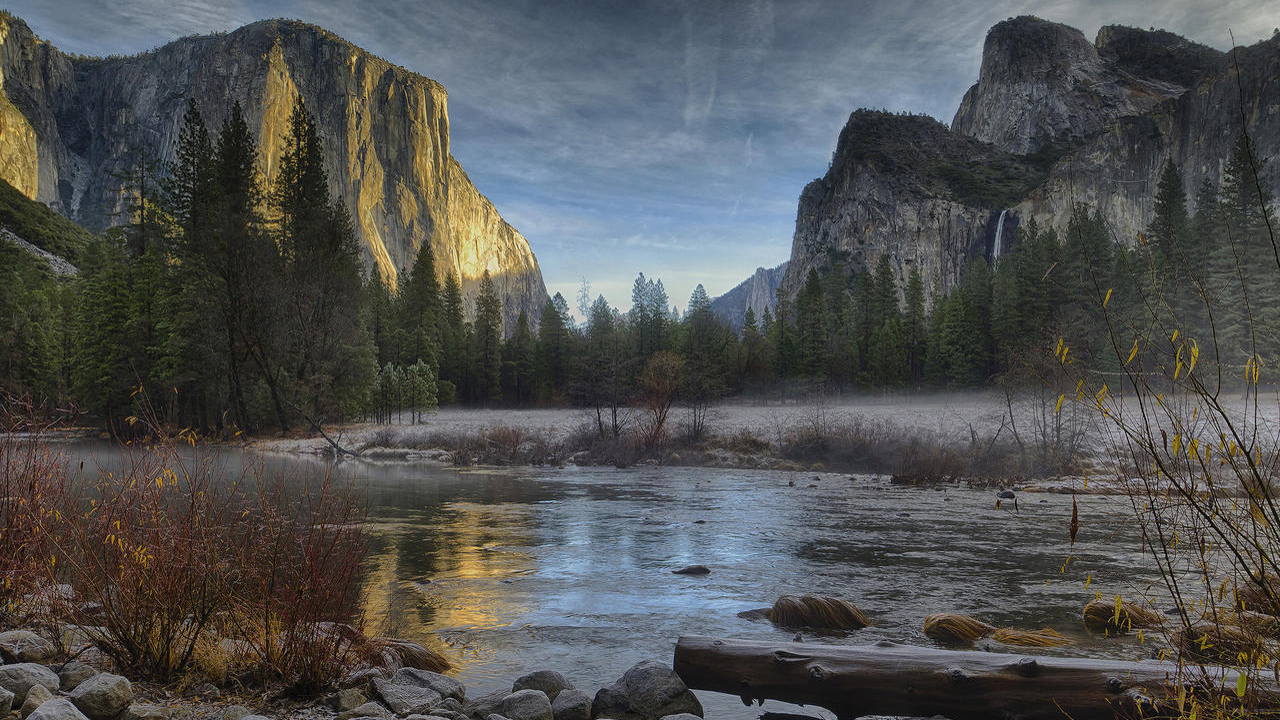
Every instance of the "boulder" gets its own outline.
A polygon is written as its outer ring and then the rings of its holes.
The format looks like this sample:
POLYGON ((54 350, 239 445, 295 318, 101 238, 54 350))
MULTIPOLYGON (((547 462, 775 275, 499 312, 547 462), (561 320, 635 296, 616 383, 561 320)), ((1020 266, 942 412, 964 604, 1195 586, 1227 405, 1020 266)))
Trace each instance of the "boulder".
POLYGON ((510 720, 554 720, 551 703, 544 691, 532 689, 525 689, 508 695, 503 699, 498 708, 498 714, 510 720))
MULTIPOLYGON (((101 673, 79 683, 69 695, 71 700, 80 711, 92 720, 108 720, 116 717, 132 704, 133 694, 131 683, 124 677, 109 673, 101 673)), ((227 720, 238 720, 238 718, 231 718, 227 720)))
POLYGON ((60 689, 64 692, 70 692, 82 682, 98 674, 97 670, 82 662, 73 661, 65 664, 57 672, 60 682, 60 689))
POLYGON ((150 704, 136 704, 131 706, 124 712, 123 720, 170 720, 171 716, 171 712, 169 708, 162 706, 150 704))
POLYGON ((341 713, 337 716, 337 720, 353 720, 356 718, 377 718, 380 720, 391 720, 395 717, 389 710, 379 703, 375 702, 368 702, 360 706, 351 710, 341 713))
POLYGON ((0 632, 0 657, 7 663, 37 663, 46 662, 55 656, 57 651, 53 643, 31 631, 23 630, 13 630, 5 632, 0 632))
POLYGON ((463 712, 476 720, 485 720, 489 715, 494 714, 509 693, 497 691, 464 702, 463 712))
POLYGON ((391 680, 375 679, 373 683, 374 695, 378 698, 395 714, 401 716, 423 712, 439 704, 443 699, 441 694, 430 688, 398 683, 391 680))
POLYGON ((564 676, 558 672, 550 670, 538 670, 520 677, 514 682, 512 690, 513 693, 528 689, 540 690, 546 694, 552 704, 563 690, 574 689, 574 685, 564 676))
POLYGON ((599 691, 595 696, 592 707, 592 716, 598 718, 612 718, 616 720, 659 720, 667 715, 688 713, 701 717, 703 712, 701 704, 688 687, 670 667, 652 660, 645 660, 632 667, 614 684, 599 691))
POLYGON ((41 704, 26 720, 88 720, 70 701, 64 698, 55 698, 41 704))
POLYGON ((324 703, 339 713, 354 709, 368 702, 368 698, 359 690, 355 688, 345 688, 329 695, 324 698, 324 703))
POLYGON ((387 678, 388 674, 383 668, 365 668, 353 672, 343 677, 339 682, 339 687, 344 689, 349 688, 368 688, 373 679, 387 678))
POLYGON ((256 714, 249 715, 245 716, 240 720, 272 720, 266 716, 256 714))
POLYGON ((27 694, 26 698, 20 709, 20 717, 24 720, 28 717, 41 705, 45 702, 53 699, 53 694, 42 685, 37 684, 31 687, 27 694))
POLYGON ((431 712, 438 714, 444 711, 451 712, 459 714, 463 714, 463 706, 462 699, 451 697, 446 697, 439 705, 431 709, 431 712))
POLYGON ((573 688, 569 688, 560 692, 552 703, 554 720, 591 720, 592 706, 592 698, 586 692, 573 688))
POLYGON ((691 565, 672 571, 673 574, 692 575, 705 575, 711 572, 707 566, 699 564, 691 565))
POLYGON ((465 686, 460 681, 442 674, 427 670, 406 667, 397 671, 391 679, 391 683, 411 686, 433 690, 444 698, 451 698, 461 702, 465 697, 465 686))
POLYGON ((699 716, 687 713, 678 713, 680 714, 668 715, 660 719, 662 720, 702 720, 699 716))
POLYGON ((38 684, 43 686, 52 693, 57 693, 60 683, 57 675, 51 670, 43 665, 32 663, 19 663, 0 666, 0 687, 13 693, 12 706, 20 707, 25 700, 29 689, 33 686, 38 684))
POLYGON ((0 686, 0 718, 8 714, 13 707, 14 693, 0 686))

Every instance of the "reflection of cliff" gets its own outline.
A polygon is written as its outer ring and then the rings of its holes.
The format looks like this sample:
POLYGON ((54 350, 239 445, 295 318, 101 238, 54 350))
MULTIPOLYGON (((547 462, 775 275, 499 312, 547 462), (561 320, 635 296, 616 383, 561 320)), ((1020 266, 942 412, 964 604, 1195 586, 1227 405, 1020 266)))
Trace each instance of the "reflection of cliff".
POLYGON ((280 148, 295 98, 300 94, 315 117, 327 159, 332 193, 346 203, 364 247, 366 264, 393 282, 410 267, 422 242, 431 242, 439 272, 458 273, 466 296, 474 296, 483 270, 493 274, 510 324, 521 310, 536 318, 547 298, 540 271, 526 239, 500 217, 451 155, 446 90, 436 82, 379 59, 317 27, 289 21, 261 21, 224 35, 185 38, 148 53, 126 58, 98 59, 67 56, 36 37, 20 19, 0 14, 0 175, 21 191, 93 230, 110 225, 123 205, 120 172, 143 157, 163 163, 172 160, 181 118, 191 97, 214 128, 238 100, 259 140, 260 166, 268 183, 274 179, 280 148))

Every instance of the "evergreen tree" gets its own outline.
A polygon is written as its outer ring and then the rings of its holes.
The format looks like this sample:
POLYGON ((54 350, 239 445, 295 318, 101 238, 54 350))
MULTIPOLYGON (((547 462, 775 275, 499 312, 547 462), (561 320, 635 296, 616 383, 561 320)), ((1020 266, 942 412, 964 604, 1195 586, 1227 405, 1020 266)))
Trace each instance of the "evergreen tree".
POLYGON ((503 396, 512 402, 521 405, 531 402, 535 397, 536 382, 534 370, 536 347, 526 313, 520 312, 512 335, 505 344, 503 351, 503 365, 504 369, 503 396))
POLYGON ((923 382, 927 340, 927 324, 924 283, 918 267, 913 267, 905 291, 906 308, 903 320, 903 331, 906 348, 906 360, 908 368, 907 383, 913 387, 917 387, 923 382))
POLYGON ((398 297, 399 330, 404 342, 401 361, 409 365, 421 360, 436 368, 440 366, 440 329, 439 322, 440 300, 433 253, 430 242, 423 240, 412 268, 398 297))
POLYGON ((796 296, 796 320, 798 343, 799 372, 811 381, 819 381, 826 376, 827 341, 826 318, 823 289, 817 270, 811 268, 804 283, 796 296))
POLYGON ((477 381, 476 398, 485 402, 496 402, 502 400, 501 383, 502 355, 502 328, 503 318, 501 301, 498 297, 491 277, 486 269, 481 278, 473 326, 473 355, 475 359, 477 381))
POLYGON ((439 333, 441 340, 440 379, 440 397, 442 403, 455 402, 458 396, 458 390, 467 386, 467 374, 469 349, 460 284, 456 275, 451 272, 446 275, 439 324, 439 333))

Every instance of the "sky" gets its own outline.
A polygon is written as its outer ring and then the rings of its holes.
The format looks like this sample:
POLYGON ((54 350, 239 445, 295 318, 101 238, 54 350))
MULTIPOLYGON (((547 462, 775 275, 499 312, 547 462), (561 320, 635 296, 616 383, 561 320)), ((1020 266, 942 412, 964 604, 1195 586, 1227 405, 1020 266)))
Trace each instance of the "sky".
POLYGON ((282 17, 315 23, 392 62, 441 82, 448 91, 452 151, 479 188, 531 243, 550 293, 561 292, 574 307, 582 282, 625 311, 637 272, 662 279, 673 303, 683 308, 698 282, 714 297, 729 290, 760 266, 772 267, 789 258, 798 196, 806 183, 825 174, 840 130, 852 110, 864 107, 929 114, 948 125, 964 92, 977 78, 985 30, 1003 19, 1028 13, 1077 27, 1091 38, 1106 23, 1163 28, 1220 49, 1264 39, 1280 24, 1280 0, 1006 0, 986 2, 959 0, 413 0, 8 0, 8 9, 24 19, 38 35, 65 51, 94 55, 137 53, 185 35, 231 30, 255 20, 282 17))

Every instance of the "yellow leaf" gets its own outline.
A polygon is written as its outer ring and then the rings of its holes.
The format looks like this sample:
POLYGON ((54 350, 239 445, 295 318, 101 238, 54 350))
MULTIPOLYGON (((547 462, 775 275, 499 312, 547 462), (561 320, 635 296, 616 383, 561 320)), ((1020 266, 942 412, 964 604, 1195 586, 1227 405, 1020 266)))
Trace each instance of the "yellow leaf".
POLYGON ((1065 396, 1064 394, 1060 394, 1056 404, 1055 411, 1055 415, 1058 415, 1061 409, 1065 396))
POLYGON ((1112 289, 1108 289, 1103 301, 1102 306, 1105 309, 1107 306, 1112 295, 1112 289))
POLYGON ((1131 351, 1125 363, 1127 366, 1135 358, 1138 352, 1139 346, 1138 340, 1139 339, 1135 338, 1131 351))
POLYGON ((1247 688, 1247 676, 1242 672, 1238 677, 1235 691, 1238 698, 1244 698, 1247 688))

